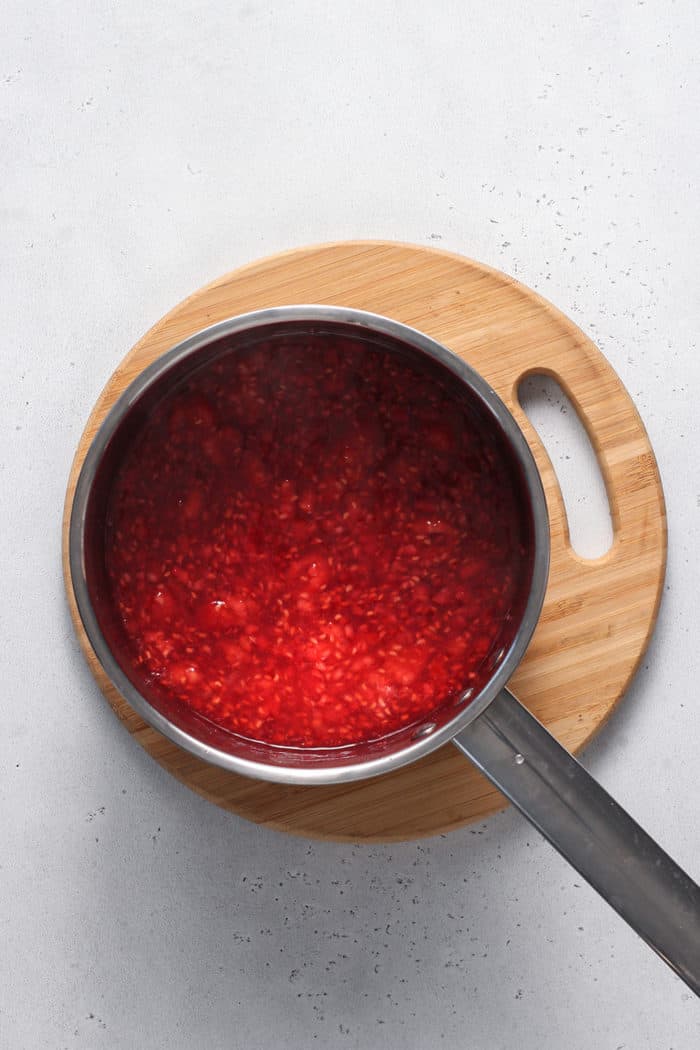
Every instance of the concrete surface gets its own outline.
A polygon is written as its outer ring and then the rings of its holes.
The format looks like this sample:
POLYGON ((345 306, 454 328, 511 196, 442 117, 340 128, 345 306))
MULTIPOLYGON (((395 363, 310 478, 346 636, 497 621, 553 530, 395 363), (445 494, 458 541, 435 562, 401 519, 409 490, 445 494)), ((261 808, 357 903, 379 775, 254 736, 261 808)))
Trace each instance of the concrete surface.
POLYGON ((92 403, 117 362, 148 326, 188 292, 241 262, 299 244, 361 235, 441 245, 502 268, 547 295, 595 338, 631 390, 657 450, 668 501, 670 550, 667 591, 655 639, 628 699, 585 758, 591 769, 686 868, 700 873, 697 760, 699 431, 693 396, 699 388, 698 219, 698 17, 694 0, 663 3, 602 0, 473 3, 309 2, 6 2, 0 44, 0 289, 3 323, 0 430, 2 710, 0 745, 0 1045, 11 1050, 324 1047, 690 1050, 700 1045, 700 1011, 690 992, 512 811, 446 838, 389 847, 308 843, 252 826, 199 800, 160 770, 119 727, 82 662, 64 602, 59 553, 61 506, 71 457, 92 403))

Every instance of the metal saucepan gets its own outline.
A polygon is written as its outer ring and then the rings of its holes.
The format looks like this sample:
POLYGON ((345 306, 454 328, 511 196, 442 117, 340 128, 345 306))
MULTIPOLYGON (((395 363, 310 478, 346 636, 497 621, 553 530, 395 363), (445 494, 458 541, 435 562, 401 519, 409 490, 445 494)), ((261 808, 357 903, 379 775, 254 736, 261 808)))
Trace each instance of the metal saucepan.
POLYGON ((135 379, 110 411, 91 444, 78 479, 70 523, 69 554, 71 580, 80 616, 95 654, 113 685, 146 722, 183 748, 209 762, 244 775, 279 782, 311 785, 337 783, 378 775, 414 761, 450 741, 469 758, 696 993, 700 995, 700 889, 518 701, 505 686, 525 652, 539 617, 547 583, 549 556, 549 531, 545 497, 533 456, 515 420, 488 384, 458 357, 427 336, 390 319, 343 307, 291 306, 258 311, 216 324, 172 348, 135 379), (448 370, 478 407, 495 440, 506 444, 519 471, 522 497, 529 505, 532 550, 529 591, 516 632, 483 688, 465 705, 450 708, 416 731, 396 734, 368 744, 321 750, 279 748, 224 732, 190 712, 168 707, 148 696, 117 641, 104 567, 104 528, 109 484, 123 451, 152 406, 192 370, 241 344, 290 332, 360 336, 391 352, 424 355, 448 370))

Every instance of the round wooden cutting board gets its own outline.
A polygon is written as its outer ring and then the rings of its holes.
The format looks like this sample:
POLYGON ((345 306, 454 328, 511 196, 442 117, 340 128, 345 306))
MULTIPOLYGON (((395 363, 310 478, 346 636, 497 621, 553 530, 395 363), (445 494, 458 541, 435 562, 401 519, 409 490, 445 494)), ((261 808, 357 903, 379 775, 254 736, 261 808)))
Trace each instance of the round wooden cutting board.
POLYGON ((516 418, 531 445, 544 482, 551 521, 552 549, 550 580, 542 616, 526 656, 511 683, 512 690, 569 750, 579 750, 606 720, 628 684, 647 645, 655 621, 665 571, 666 535, 662 488, 650 443, 633 403, 605 358, 574 324, 538 295, 497 271, 444 251, 387 242, 347 242, 300 249, 256 262, 221 278, 178 305, 150 330, 121 363, 98 400, 78 447, 69 481, 64 518, 64 568, 71 611, 80 642, 97 681, 128 731, 167 770, 205 798, 250 820, 299 835, 340 840, 401 840, 443 833, 502 808, 506 800, 450 745, 406 768, 372 780, 338 786, 298 787, 254 781, 211 766, 183 751, 145 724, 108 683, 82 628, 71 589, 67 553, 68 524, 76 481, 85 453, 102 419, 128 383, 147 365, 180 340, 222 319, 263 307, 308 303, 345 305, 387 315, 423 331, 463 357, 489 381, 516 418), (595 448, 607 487, 614 532, 613 546, 601 559, 583 560, 571 549, 562 495, 548 456, 519 404, 517 392, 521 378, 534 373, 555 376, 575 406, 595 448))

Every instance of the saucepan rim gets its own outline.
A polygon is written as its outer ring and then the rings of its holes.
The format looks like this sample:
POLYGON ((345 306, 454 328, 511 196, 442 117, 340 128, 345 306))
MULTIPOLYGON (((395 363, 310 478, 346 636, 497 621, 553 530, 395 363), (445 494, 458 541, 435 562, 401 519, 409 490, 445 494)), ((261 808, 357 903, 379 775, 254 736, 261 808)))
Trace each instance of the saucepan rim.
POLYGON ((381 315, 341 306, 311 304, 274 307, 245 313, 214 324, 181 341, 148 366, 131 382, 104 418, 92 440, 78 476, 69 524, 69 563, 70 579, 80 619, 95 656, 112 685, 145 722, 183 749, 212 764, 249 777, 289 784, 335 784, 375 776, 411 763, 445 744, 482 713, 506 684, 523 657, 540 616, 548 578, 550 542, 547 508, 541 478, 529 445, 512 414, 485 379, 452 351, 418 330, 381 315), (137 403, 165 374, 220 340, 272 326, 305 324, 349 327, 400 342, 437 360, 468 386, 503 435, 520 468, 530 503, 533 550, 531 584, 521 621, 510 645, 479 694, 456 712, 453 718, 433 731, 419 734, 398 750, 336 765, 277 765, 226 752, 182 729, 151 704, 131 681, 118 662, 100 626, 90 593, 86 568, 86 519, 93 487, 102 458, 114 434, 137 403))

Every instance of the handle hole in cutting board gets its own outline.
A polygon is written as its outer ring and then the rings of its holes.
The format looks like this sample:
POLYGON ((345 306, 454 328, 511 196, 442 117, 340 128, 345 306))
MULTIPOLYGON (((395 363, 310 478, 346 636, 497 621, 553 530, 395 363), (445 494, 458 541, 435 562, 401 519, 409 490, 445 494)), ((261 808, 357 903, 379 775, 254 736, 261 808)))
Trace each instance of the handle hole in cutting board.
POLYGON ((518 388, 518 397, 521 407, 536 430, 547 452, 558 479, 565 505, 571 545, 580 558, 598 559, 611 548, 613 541, 613 530, 609 503, 605 485, 595 452, 576 410, 555 378, 543 374, 530 374, 522 380, 518 388))

